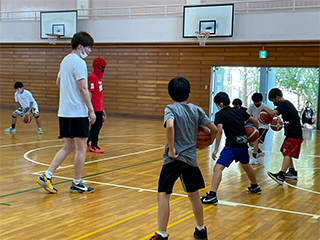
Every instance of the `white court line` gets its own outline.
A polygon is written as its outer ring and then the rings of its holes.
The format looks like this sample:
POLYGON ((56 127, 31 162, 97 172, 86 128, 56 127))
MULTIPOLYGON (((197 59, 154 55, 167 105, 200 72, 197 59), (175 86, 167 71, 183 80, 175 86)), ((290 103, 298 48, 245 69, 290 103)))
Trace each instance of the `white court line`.
MULTIPOLYGON (((254 205, 239 203, 227 201, 219 200, 219 205, 224 205, 237 207, 235 206, 241 206, 255 208, 266 210, 281 212, 299 215, 309 216, 315 219, 319 219, 320 215, 313 214, 300 212, 293 211, 266 207, 254 205)), ((153 192, 157 193, 157 190, 147 189, 140 188, 122 185, 106 183, 94 181, 87 180, 83 180, 83 182, 93 183, 95 184, 116 187, 131 189, 136 190, 140 192, 145 192, 143 191, 149 192, 153 192)), ((57 178, 69 180, 73 180, 73 178, 64 177, 60 176, 54 176, 57 178)), ((172 193, 171 195, 179 196, 188 197, 187 195, 183 194, 172 193)), ((38 175, 40 174, 33 173, 32 174, 38 175)))
POLYGON ((17 146, 22 145, 31 144, 38 143, 40 144, 46 142, 59 141, 61 140, 57 139, 55 140, 45 140, 37 141, 22 143, 11 144, 5 145, 0 145, 0 148, 7 147, 17 146))
POLYGON ((303 188, 290 184, 286 182, 283 183, 288 184, 286 185, 290 186, 297 189, 309 192, 317 194, 320 194, 320 192, 315 192, 317 191, 310 190, 303 188))
MULTIPOLYGON (((85 164, 89 164, 97 162, 99 162, 112 159, 125 157, 139 154, 153 151, 162 149, 165 147, 161 146, 163 147, 154 148, 152 149, 135 152, 121 155, 111 157, 85 162, 85 164)), ((33 160, 28 157, 28 154, 35 151, 43 149, 55 147, 62 146, 64 145, 53 145, 55 146, 50 146, 38 148, 33 149, 29 151, 24 154, 24 158, 28 161, 32 162, 33 163, 45 166, 51 166, 48 164, 46 164, 39 162, 33 160)), ((68 165, 66 166, 58 167, 58 169, 61 169, 73 167, 75 165, 68 165)))

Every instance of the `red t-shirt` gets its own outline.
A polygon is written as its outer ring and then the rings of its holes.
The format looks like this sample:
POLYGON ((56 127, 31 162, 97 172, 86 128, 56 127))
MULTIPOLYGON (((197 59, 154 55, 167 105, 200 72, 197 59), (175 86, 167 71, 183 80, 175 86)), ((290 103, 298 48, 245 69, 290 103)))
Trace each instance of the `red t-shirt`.
POLYGON ((90 91, 92 95, 91 100, 95 113, 96 112, 104 110, 103 91, 103 87, 102 82, 94 72, 88 76, 88 87, 89 93, 90 91))

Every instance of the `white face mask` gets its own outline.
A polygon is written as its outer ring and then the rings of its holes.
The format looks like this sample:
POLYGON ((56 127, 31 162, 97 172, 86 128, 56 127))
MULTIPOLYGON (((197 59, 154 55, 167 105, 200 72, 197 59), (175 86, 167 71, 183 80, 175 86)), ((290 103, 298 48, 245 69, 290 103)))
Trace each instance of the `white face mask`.
POLYGON ((79 54, 80 52, 80 57, 83 59, 85 59, 88 55, 85 51, 84 47, 82 45, 82 49, 80 49, 79 54), (82 52, 83 50, 83 54, 82 52))
POLYGON ((224 109, 218 105, 217 106, 219 112, 221 109, 224 109))

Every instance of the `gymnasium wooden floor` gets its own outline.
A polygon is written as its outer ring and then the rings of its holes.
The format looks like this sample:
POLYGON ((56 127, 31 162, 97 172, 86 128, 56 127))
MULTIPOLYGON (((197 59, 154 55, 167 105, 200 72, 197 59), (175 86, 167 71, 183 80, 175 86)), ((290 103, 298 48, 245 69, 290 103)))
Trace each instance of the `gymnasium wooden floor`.
MULTIPOLYGON (((59 190, 59 194, 49 194, 36 183, 36 178, 46 170, 54 155, 63 144, 58 138, 58 119, 55 112, 40 112, 44 134, 39 137, 34 119, 27 125, 18 120, 16 134, 5 134, 3 130, 10 126, 12 109, 1 109, 0 166, 0 239, 46 239, 50 240, 63 239, 145 239, 157 230, 157 182, 162 163, 162 155, 165 142, 165 130, 162 125, 162 119, 144 119, 120 117, 109 117, 100 134, 99 146, 107 151, 103 154, 87 153, 83 176, 83 181, 97 189, 93 194, 71 194, 68 189, 73 177, 73 155, 69 156, 55 174, 53 180, 54 186, 59 190)), ((282 161, 282 156, 279 149, 284 137, 282 132, 273 132, 269 130, 264 147, 266 153, 264 157, 259 158, 260 165, 253 165, 262 189, 262 194, 258 196, 245 192, 249 182, 238 164, 234 163, 223 172, 223 177, 218 193, 219 204, 215 206, 204 206, 204 217, 210 239, 320 239, 320 177, 320 132, 315 130, 305 130, 300 159, 294 161, 299 174, 299 181, 290 180, 281 187, 267 176, 267 171, 279 171, 282 161)), ((168 230, 171 239, 192 239, 195 223, 190 203, 182 189, 180 181, 177 181, 171 199, 171 212, 168 230)), ((198 151, 198 161, 206 183, 206 188, 200 191, 201 196, 209 190, 214 162, 210 159, 212 149, 208 148, 198 151)))

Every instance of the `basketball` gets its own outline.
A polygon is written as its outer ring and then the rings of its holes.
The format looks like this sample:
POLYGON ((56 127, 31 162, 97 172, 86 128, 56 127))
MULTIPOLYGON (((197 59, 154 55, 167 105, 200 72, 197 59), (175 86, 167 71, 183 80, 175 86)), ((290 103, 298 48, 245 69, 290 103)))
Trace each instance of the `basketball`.
POLYGON ((22 117, 22 122, 27 123, 25 124, 29 124, 30 123, 32 119, 31 116, 25 115, 22 117))
POLYGON ((258 138, 259 136, 259 131, 252 125, 249 125, 245 126, 246 135, 249 143, 251 142, 255 142, 258 138))
POLYGON ((284 126, 284 124, 281 118, 279 117, 275 117, 270 124, 271 129, 275 131, 280 131, 284 126))
POLYGON ((266 125, 270 124, 273 119, 273 117, 268 113, 264 110, 261 110, 258 115, 258 118, 259 122, 265 125, 266 125))
POLYGON ((198 149, 202 149, 209 146, 210 144, 211 135, 211 131, 208 127, 204 126, 199 126, 197 132, 197 143, 196 148, 198 149))

